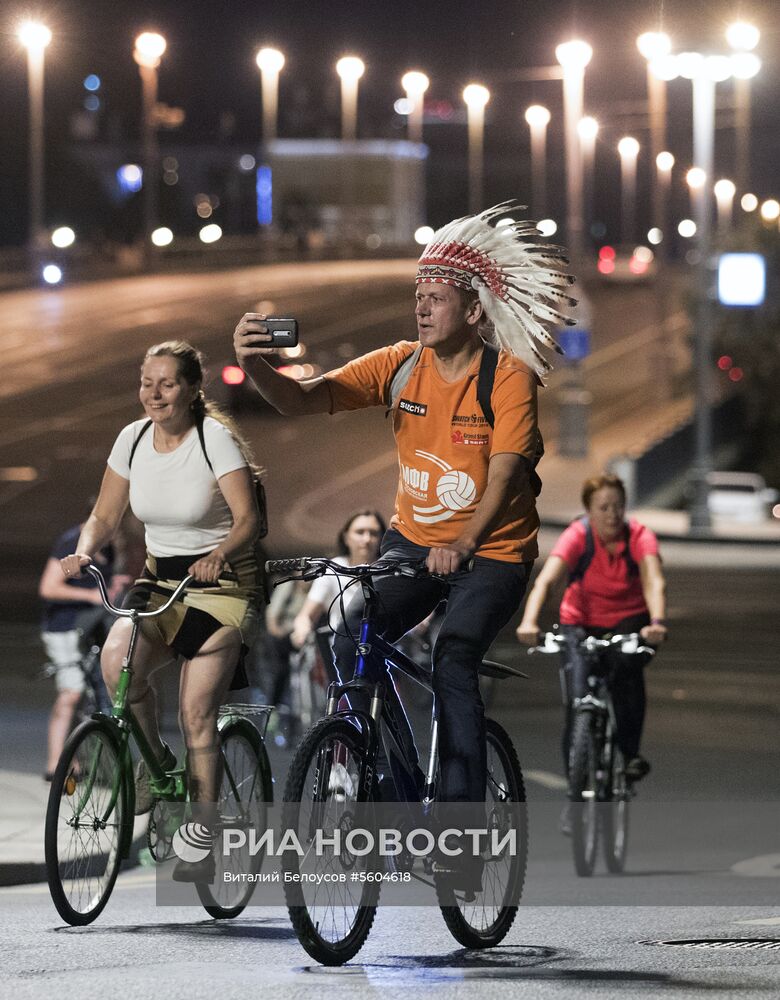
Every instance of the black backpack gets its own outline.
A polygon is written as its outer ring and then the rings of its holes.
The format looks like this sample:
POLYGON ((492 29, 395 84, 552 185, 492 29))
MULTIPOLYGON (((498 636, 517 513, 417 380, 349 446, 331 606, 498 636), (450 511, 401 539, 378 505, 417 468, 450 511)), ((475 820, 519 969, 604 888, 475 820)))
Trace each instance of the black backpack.
MULTIPOLYGON (((585 548, 569 578, 570 584, 581 580, 593 559, 595 552, 595 544, 593 530, 588 517, 584 516, 571 523, 582 523, 585 528, 585 548)), ((627 522, 624 527, 624 535, 625 547, 623 555, 627 566, 629 578, 639 575, 639 567, 631 555, 630 550, 630 528, 627 522)))
MULTIPOLYGON (((267 506, 265 492, 261 479, 256 476, 254 478, 255 491, 259 512, 259 523, 258 538, 266 537, 268 530, 267 506)), ((149 418, 141 428, 132 445, 128 463, 129 468, 132 464, 133 458, 141 439, 153 423, 149 418)), ((213 467, 206 450, 203 427, 203 420, 198 420, 196 424, 199 439, 203 454, 210 470, 214 474, 213 467)))
MULTIPOLYGON (((494 428, 495 419, 491 400, 499 352, 494 346, 485 343, 480 364, 477 382, 477 400, 489 427, 494 428)), ((420 358, 423 349, 422 345, 418 345, 413 352, 404 359, 397 368, 389 384, 386 402, 389 412, 395 408, 399 398, 420 358)), ((530 464, 529 479, 534 496, 539 497, 543 483, 535 469, 544 454, 544 445, 541 433, 537 428, 537 443, 534 459, 530 464)))

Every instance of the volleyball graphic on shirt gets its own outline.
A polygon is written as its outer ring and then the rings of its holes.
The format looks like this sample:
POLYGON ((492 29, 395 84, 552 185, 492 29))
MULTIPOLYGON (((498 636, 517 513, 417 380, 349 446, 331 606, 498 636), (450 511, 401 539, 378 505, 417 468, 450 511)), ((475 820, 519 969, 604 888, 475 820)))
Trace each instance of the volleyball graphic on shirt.
POLYGON ((477 491, 473 479, 465 472, 453 469, 444 473, 439 479, 436 486, 437 497, 443 506, 452 511, 462 510, 471 505, 475 500, 477 491))

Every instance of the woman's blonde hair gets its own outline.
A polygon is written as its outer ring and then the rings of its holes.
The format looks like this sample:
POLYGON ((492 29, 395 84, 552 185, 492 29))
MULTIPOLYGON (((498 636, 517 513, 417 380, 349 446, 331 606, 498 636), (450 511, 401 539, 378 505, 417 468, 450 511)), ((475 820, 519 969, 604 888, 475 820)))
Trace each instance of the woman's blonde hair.
POLYGON ((201 423, 208 416, 223 424, 229 431, 235 440, 253 475, 258 478, 262 476, 264 470, 256 464, 252 448, 243 435, 234 420, 213 401, 207 399, 202 387, 204 376, 204 356, 202 352, 187 342, 180 340, 171 340, 154 345, 147 350, 144 361, 152 357, 173 357, 177 364, 177 374, 186 381, 189 386, 198 386, 198 393, 191 406, 196 423, 201 423))

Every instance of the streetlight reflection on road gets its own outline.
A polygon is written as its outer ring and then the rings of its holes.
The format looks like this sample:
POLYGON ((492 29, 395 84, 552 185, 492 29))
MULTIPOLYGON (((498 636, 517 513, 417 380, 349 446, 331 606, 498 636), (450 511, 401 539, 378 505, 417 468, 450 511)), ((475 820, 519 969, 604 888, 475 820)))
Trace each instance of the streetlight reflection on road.
POLYGON ((365 71, 365 63, 357 56, 344 56, 337 61, 336 69, 341 81, 341 107, 342 141, 353 141, 357 135, 357 117, 358 83, 365 71))
POLYGON ((490 90, 479 84, 468 84, 463 91, 463 99, 467 106, 468 120, 468 153, 469 171, 468 200, 470 212, 476 213, 483 208, 484 134, 484 109, 490 98, 490 90))
POLYGON ((736 186, 732 180, 724 178, 717 181, 714 186, 714 193, 716 198, 717 212, 717 225, 718 231, 722 234, 729 230, 731 225, 733 209, 733 203, 736 191, 736 186))
POLYGON ((18 27, 17 37, 27 51, 29 113, 29 222, 28 243, 33 256, 44 244, 44 183, 44 53, 52 38, 51 30, 41 22, 25 21, 18 27))
MULTIPOLYGON (((665 78, 654 72, 650 65, 655 61, 667 59, 671 52, 672 42, 665 32, 645 32, 637 38, 637 48, 646 61, 648 102, 648 109, 650 124, 650 156, 655 163, 666 145, 666 113, 667 103, 665 78)), ((656 171, 652 191, 652 218, 654 226, 662 227, 666 226, 663 184, 661 175, 656 171)))
POLYGON ((586 230, 593 216, 593 201, 595 150, 596 140, 599 130, 599 123, 594 117, 586 116, 579 121, 577 128, 583 164, 583 225, 586 230))

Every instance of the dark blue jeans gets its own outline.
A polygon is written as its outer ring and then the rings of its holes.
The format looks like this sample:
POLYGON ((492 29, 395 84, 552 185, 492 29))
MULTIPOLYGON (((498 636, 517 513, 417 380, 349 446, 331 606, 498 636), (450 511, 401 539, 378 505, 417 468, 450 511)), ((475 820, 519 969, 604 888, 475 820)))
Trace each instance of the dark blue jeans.
MULTIPOLYGON (((483 657, 499 632, 517 610, 524 595, 533 563, 511 563, 475 556, 473 570, 459 570, 444 583, 436 580, 389 577, 375 582, 381 601, 376 631, 393 643, 426 617, 446 597, 447 607, 433 651, 433 685, 439 729, 439 750, 441 783, 440 798, 445 801, 482 802, 485 796, 486 750, 484 706, 480 695, 478 672, 483 657)), ((430 552, 391 529, 383 537, 381 556, 424 560, 430 552)), ((415 763, 416 752, 407 719, 391 684, 386 685, 386 711, 415 763)), ((355 660, 355 642, 346 635, 336 636, 334 653, 338 671, 343 678, 352 676, 355 660)), ((352 636, 358 635, 363 603, 357 598, 347 612, 347 629, 352 636)), ((374 681, 383 679, 385 672, 383 661, 369 660, 369 678, 374 681)))
MULTIPOLYGON (((607 650, 606 655, 615 667, 610 688, 616 717, 618 745, 627 761, 638 755, 646 709, 646 697, 643 668, 649 659, 648 655, 625 655, 616 650, 607 650)), ((609 634, 624 634, 636 632, 651 622, 648 614, 640 614, 624 619, 612 628, 605 628, 562 625, 561 632, 567 640, 564 653, 565 663, 562 669, 562 691, 565 713, 565 720, 562 744, 565 771, 568 775, 569 750, 573 717, 571 706, 574 699, 583 697, 588 691, 588 665, 577 644, 588 634, 601 638, 609 634)))

